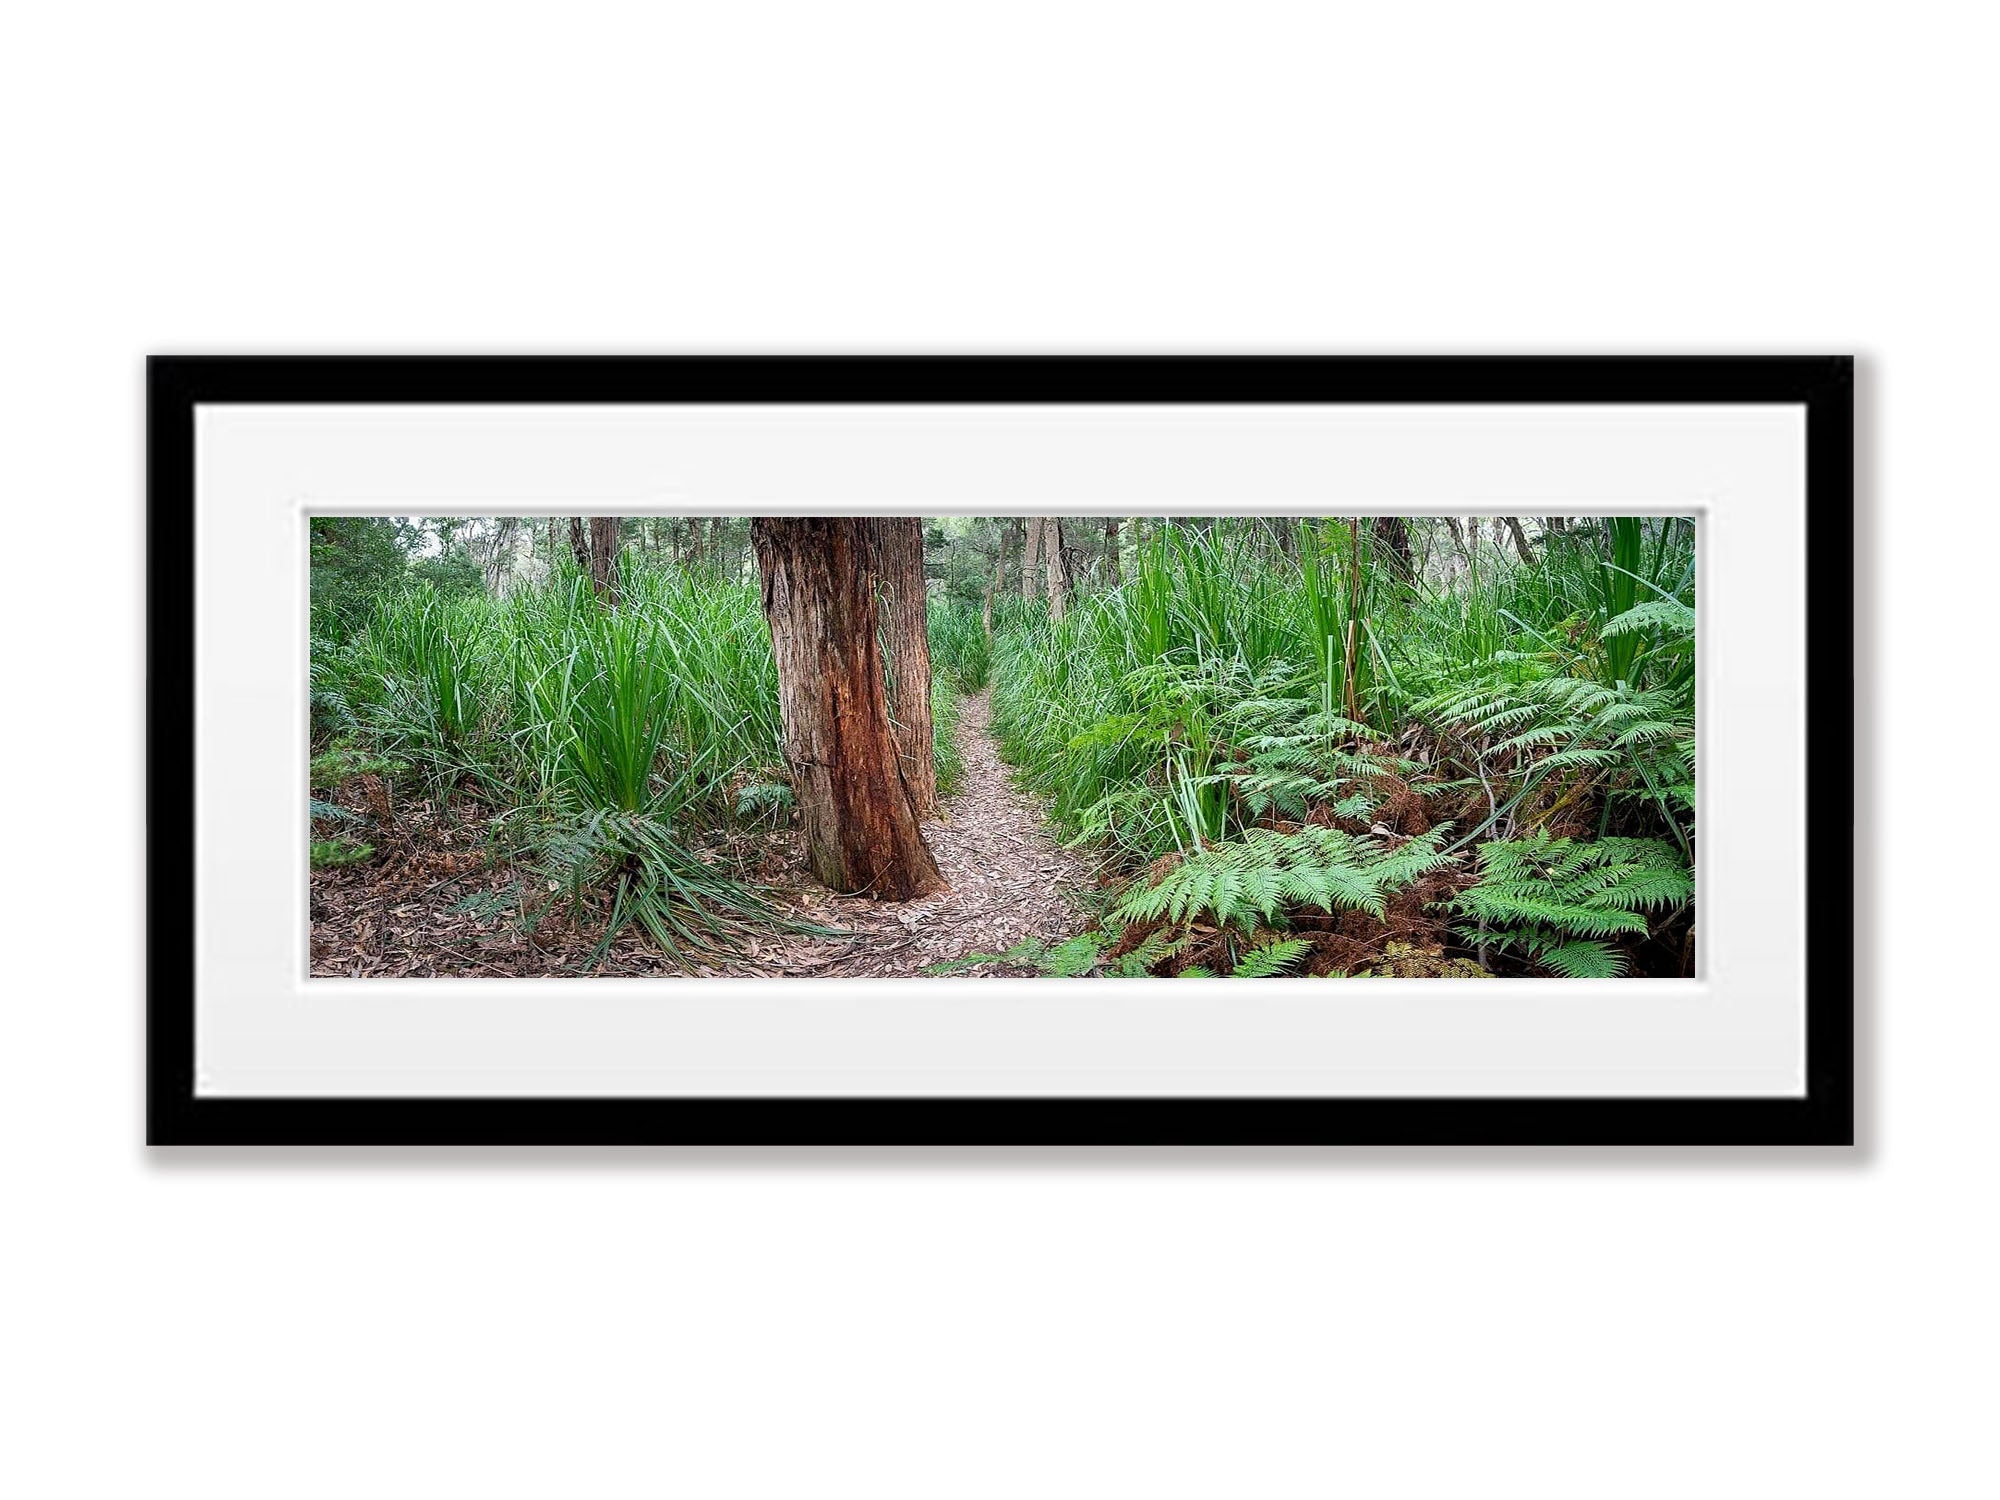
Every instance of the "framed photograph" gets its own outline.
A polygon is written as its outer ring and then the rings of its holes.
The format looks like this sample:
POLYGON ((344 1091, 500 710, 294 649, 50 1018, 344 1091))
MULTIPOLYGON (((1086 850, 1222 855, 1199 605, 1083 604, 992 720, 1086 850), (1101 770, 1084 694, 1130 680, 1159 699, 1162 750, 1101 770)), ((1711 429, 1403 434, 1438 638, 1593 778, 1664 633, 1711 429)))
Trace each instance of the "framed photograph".
POLYGON ((1843 358, 158 358, 149 362, 149 1139, 156 1144, 1848 1144, 1852 1143, 1852 362, 1843 358))

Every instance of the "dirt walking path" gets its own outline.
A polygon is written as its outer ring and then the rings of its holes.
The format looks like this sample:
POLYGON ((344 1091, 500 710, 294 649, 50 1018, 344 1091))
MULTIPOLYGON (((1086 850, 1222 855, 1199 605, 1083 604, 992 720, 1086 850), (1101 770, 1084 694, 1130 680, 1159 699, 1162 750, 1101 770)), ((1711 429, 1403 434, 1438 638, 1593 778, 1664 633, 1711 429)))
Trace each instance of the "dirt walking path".
MULTIPOLYGON (((760 939, 728 973, 773 976, 876 977, 920 975, 928 966, 975 952, 1000 953, 1030 937, 1059 941, 1083 929, 1087 918, 1079 897, 1093 882, 1084 859, 1059 847, 1034 800, 1013 789, 990 730, 990 696, 985 692, 963 699, 956 733, 966 766, 961 791, 947 799, 944 818, 924 825, 923 833, 949 888, 932 896, 906 903, 882 903, 810 889, 800 892, 796 909, 812 920, 854 933, 840 938, 785 937, 760 939)), ((991 975, 1033 973, 1033 969, 991 965, 972 972, 991 975)))

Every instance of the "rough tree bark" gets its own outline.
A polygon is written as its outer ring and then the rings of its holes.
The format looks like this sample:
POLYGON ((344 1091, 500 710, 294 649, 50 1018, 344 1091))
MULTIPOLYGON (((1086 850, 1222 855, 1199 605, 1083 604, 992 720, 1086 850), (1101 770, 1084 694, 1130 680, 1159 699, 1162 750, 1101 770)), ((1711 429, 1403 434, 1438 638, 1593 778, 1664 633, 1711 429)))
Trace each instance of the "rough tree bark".
POLYGON ((616 517, 590 517, 591 576, 594 590, 609 607, 616 608, 619 602, 619 581, 618 560, 620 549, 620 519, 616 517))
POLYGON ((1106 584, 1114 589, 1121 583, 1121 564, 1120 559, 1121 537, 1119 518, 1108 516, 1103 520, 1106 546, 1106 584))
POLYGON ((591 580, 594 592, 610 608, 616 608, 619 601, 618 555, 620 548, 620 519, 616 517, 594 517, 586 518, 570 517, 569 522, 571 547, 580 568, 591 580))
POLYGON ((1407 580, 1412 576, 1412 557, 1410 536, 1405 522, 1401 517, 1383 516, 1374 518, 1373 527, 1377 539, 1393 558, 1401 577, 1407 580))
POLYGON ((1517 551, 1523 563, 1532 566, 1534 562, 1534 556, 1524 530, 1518 518, 1513 516, 1505 516, 1501 518, 1510 533, 1517 551))
POLYGON ((1070 590, 1069 572, 1064 550, 1061 520, 1054 517, 1044 518, 1045 530, 1043 548, 1046 558, 1046 576, 1047 594, 1052 618, 1060 621, 1064 616, 1070 590))
POLYGON ((813 871, 830 888, 898 902, 929 894, 945 884, 919 830, 918 811, 905 781, 889 712, 878 633, 880 626, 873 571, 876 549, 869 518, 758 518, 750 526, 778 671, 783 736, 813 871))
POLYGON ((886 672, 889 711, 899 750, 902 774, 920 820, 934 818, 941 812, 936 783, 922 519, 914 517, 882 517, 873 519, 876 580, 882 603, 881 637, 887 651, 886 672))
POLYGON ((1042 586, 1040 574, 1039 559, 1043 521, 1042 517, 1030 517, 1025 520, 1023 556, 1020 584, 1022 598, 1032 599, 1040 593, 1042 586))

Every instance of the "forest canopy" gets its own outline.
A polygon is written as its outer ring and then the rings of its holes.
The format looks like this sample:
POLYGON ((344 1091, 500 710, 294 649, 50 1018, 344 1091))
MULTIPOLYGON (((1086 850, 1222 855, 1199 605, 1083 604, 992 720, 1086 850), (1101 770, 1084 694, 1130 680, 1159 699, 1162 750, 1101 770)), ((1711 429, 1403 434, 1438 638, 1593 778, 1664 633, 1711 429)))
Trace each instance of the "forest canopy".
POLYGON ((1055 974, 1068 976, 1669 977, 1695 973, 1695 536, 1688 517, 315 517, 310 526, 313 966, 315 974, 1055 974))

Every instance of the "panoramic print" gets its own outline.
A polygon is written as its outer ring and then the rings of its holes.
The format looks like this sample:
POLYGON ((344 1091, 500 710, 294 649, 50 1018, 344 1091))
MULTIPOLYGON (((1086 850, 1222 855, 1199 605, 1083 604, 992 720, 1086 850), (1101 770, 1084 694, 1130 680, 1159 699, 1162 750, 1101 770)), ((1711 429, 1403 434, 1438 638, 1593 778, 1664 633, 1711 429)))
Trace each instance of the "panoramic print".
POLYGON ((1473 516, 315 517, 310 524, 310 972, 329 977, 1675 978, 1696 974, 1695 529, 1691 517, 1473 516))

